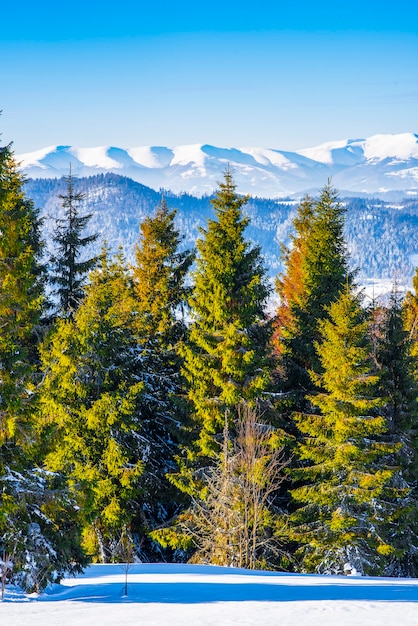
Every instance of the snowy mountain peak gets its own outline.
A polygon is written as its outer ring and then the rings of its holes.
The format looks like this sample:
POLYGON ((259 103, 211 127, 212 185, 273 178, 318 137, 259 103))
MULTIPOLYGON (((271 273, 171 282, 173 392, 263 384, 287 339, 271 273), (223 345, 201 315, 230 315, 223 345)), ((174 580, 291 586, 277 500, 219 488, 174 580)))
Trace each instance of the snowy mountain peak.
POLYGON ((331 176, 336 187, 348 191, 374 193, 383 190, 409 190, 418 193, 418 135, 411 133, 392 135, 378 134, 365 139, 352 139, 329 142, 295 152, 254 147, 232 148, 218 147, 207 144, 180 145, 172 148, 161 146, 140 146, 127 149, 109 146, 81 148, 63 145, 51 146, 30 153, 17 155, 26 175, 33 178, 59 177, 68 174, 70 162, 74 175, 88 176, 100 173, 113 172, 124 175, 155 189, 166 188, 178 193, 184 191, 197 194, 212 193, 217 187, 228 163, 232 169, 239 191, 265 197, 277 197, 322 187, 331 176))

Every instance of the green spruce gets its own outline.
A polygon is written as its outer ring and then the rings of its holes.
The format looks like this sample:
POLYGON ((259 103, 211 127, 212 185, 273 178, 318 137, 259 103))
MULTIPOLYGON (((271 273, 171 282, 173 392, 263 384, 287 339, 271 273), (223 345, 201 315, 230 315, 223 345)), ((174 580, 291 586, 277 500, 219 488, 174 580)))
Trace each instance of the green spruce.
POLYGON ((67 189, 65 194, 59 195, 64 211, 64 217, 57 220, 57 224, 53 239, 56 249, 55 253, 51 260, 51 272, 50 281, 55 287, 52 294, 57 297, 58 314, 63 317, 72 318, 83 297, 83 288, 88 274, 97 263, 97 257, 84 258, 87 247, 97 239, 98 235, 82 235, 93 214, 80 215, 79 210, 85 197, 82 193, 74 191, 74 178, 70 172, 66 180, 67 189))
POLYGON ((312 372, 312 380, 321 391, 309 398, 313 406, 320 410, 318 414, 300 414, 295 417, 303 438, 297 450, 301 466, 293 471, 293 478, 301 483, 291 491, 298 508, 291 517, 293 525, 293 538, 302 544, 298 551, 303 571, 314 571, 322 573, 344 573, 344 566, 348 563, 359 572, 377 575, 383 571, 387 556, 396 551, 386 528, 386 516, 392 516, 405 491, 396 484, 396 471, 391 462, 400 445, 387 439, 388 425, 382 411, 383 402, 378 390, 379 377, 372 359, 372 352, 369 340, 368 323, 358 297, 347 287, 338 300, 330 305, 327 318, 320 323, 321 338, 316 347, 322 371, 320 376, 312 372))
POLYGON ((293 396, 292 405, 300 408, 304 407, 304 396, 314 388, 309 373, 312 369, 318 374, 322 368, 316 353, 315 342, 320 338, 319 325, 321 320, 327 317, 327 307, 338 298, 346 283, 352 281, 352 275, 348 267, 347 254, 343 233, 345 209, 338 198, 337 191, 328 183, 323 189, 318 199, 306 197, 300 205, 294 223, 295 232, 292 239, 292 248, 284 251, 285 272, 277 279, 276 288, 280 299, 275 326, 273 344, 278 358, 279 380, 279 389, 293 396))
MULTIPOLYGON (((207 228, 201 231, 202 236, 197 243, 198 256, 193 274, 194 286, 190 302, 192 319, 188 341, 182 345, 181 352, 184 359, 183 372, 188 384, 187 396, 190 403, 192 440, 187 454, 198 466, 219 455, 226 413, 233 422, 238 404, 255 402, 267 387, 269 378, 267 355, 268 334, 264 308, 269 291, 259 248, 251 245, 244 235, 249 219, 242 214, 242 209, 248 199, 237 195, 231 172, 227 170, 224 181, 212 202, 216 217, 208 221, 207 228)), ((187 489, 182 476, 177 485, 187 489)))
POLYGON ((80 508, 80 523, 83 529, 83 545, 91 557, 105 561, 114 558, 120 532, 135 516, 135 499, 140 491, 139 480, 143 470, 143 448, 148 444, 141 439, 142 422, 137 402, 145 387, 139 376, 142 359, 133 328, 134 304, 130 280, 121 254, 112 261, 105 250, 98 268, 91 273, 84 300, 72 318, 59 320, 42 349, 44 381, 41 391, 39 427, 49 446, 46 462, 47 469, 64 473, 80 508))

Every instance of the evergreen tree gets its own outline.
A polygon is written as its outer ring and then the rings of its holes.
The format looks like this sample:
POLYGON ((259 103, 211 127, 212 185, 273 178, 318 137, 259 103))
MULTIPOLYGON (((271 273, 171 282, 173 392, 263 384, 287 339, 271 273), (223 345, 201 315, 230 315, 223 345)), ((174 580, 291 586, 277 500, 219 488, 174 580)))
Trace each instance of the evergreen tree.
POLYGON ((50 582, 58 582, 64 575, 80 573, 87 560, 81 548, 80 533, 77 516, 77 503, 66 487, 62 476, 37 467, 21 466, 17 470, 15 462, 15 468, 8 467, 1 477, 2 489, 2 497, 0 509, 0 567, 2 559, 6 567, 3 567, 3 583, 7 578, 30 592, 39 592, 50 582))
POLYGON ((83 253, 87 246, 97 240, 98 235, 83 236, 83 232, 92 216, 91 214, 79 215, 79 208, 86 195, 74 191, 74 181, 71 170, 66 180, 67 189, 66 194, 59 195, 64 211, 64 218, 58 219, 53 239, 56 246, 56 254, 51 258, 52 274, 50 280, 57 287, 52 293, 58 297, 58 311, 61 316, 72 318, 80 303, 83 296, 83 286, 89 272, 97 263, 97 257, 83 259, 83 253))
POLYGON ((138 322, 138 332, 144 342, 148 341, 157 342, 161 349, 170 350, 184 334, 185 330, 184 324, 179 315, 179 308, 184 306, 189 290, 185 286, 185 278, 195 256, 189 251, 179 252, 179 247, 183 238, 175 227, 175 221, 176 211, 170 211, 165 200, 163 198, 154 216, 146 217, 140 225, 140 241, 136 248, 136 263, 133 269, 134 287, 137 300, 138 322))
POLYGON ((62 472, 68 476, 70 486, 78 502, 83 530, 83 545, 90 555, 105 561, 115 557, 114 551, 122 528, 130 523, 136 512, 135 500, 140 490, 139 483, 148 444, 142 437, 138 400, 145 388, 139 374, 142 368, 142 357, 133 328, 135 309, 130 280, 121 255, 111 262, 105 250, 99 267, 91 273, 84 300, 72 319, 60 319, 42 349, 44 380, 41 392, 40 430, 49 447, 45 461, 49 470, 62 472))
MULTIPOLYGON (((181 315, 181 309, 185 304, 189 290, 185 285, 186 274, 191 265, 194 255, 188 251, 180 252, 179 248, 182 239, 174 224, 176 212, 169 210, 164 198, 153 216, 145 218, 140 227, 140 239, 136 249, 136 263, 133 269, 134 304, 135 312, 134 324, 136 337, 141 350, 142 372, 138 374, 144 382, 144 393, 140 400, 142 435, 149 443, 149 449, 141 481, 144 506, 140 507, 141 512, 136 521, 144 533, 167 522, 179 506, 179 493, 166 478, 166 474, 175 471, 174 455, 178 446, 180 425, 183 419, 184 408, 178 399, 183 387, 180 373, 181 361, 176 349, 178 341, 185 336, 186 327, 181 315)), ((149 545, 145 542, 142 546, 142 552, 148 551, 147 558, 157 556, 152 553, 157 544, 149 545)))
POLYGON ((291 250, 284 250, 285 273, 277 280, 276 287, 280 300, 275 327, 273 343, 278 359, 281 379, 280 388, 287 392, 293 392, 297 406, 303 407, 303 396, 314 388, 308 371, 320 372, 320 366, 315 349, 315 343, 319 338, 319 322, 327 316, 327 307, 337 299, 347 281, 351 282, 352 276, 349 270, 343 232, 345 208, 339 203, 337 192, 328 183, 321 192, 320 197, 316 200, 306 197, 299 207, 294 223, 295 233, 293 237, 291 250))
POLYGON ((25 417, 26 409, 33 398, 33 376, 36 359, 36 334, 42 310, 43 294, 42 268, 40 263, 43 247, 40 236, 40 222, 38 213, 32 202, 27 199, 23 191, 24 180, 19 172, 10 146, 0 148, 0 329, 0 445, 5 446, 2 453, 6 454, 6 448, 16 442, 22 443, 28 435, 26 428, 29 418, 25 417))
POLYGON ((278 276, 276 280, 276 291, 280 298, 279 304, 273 326, 272 343, 278 366, 278 384, 281 391, 287 392, 285 398, 281 397, 281 410, 285 409, 286 403, 291 409, 295 401, 294 394, 296 394, 297 402, 300 406, 305 391, 308 386, 307 379, 306 362, 299 358, 300 347, 299 338, 303 341, 305 337, 303 333, 301 312, 305 309, 307 296, 305 259, 307 251, 308 240, 312 226, 314 206, 314 200, 307 195, 300 204, 296 215, 293 221, 294 233, 291 237, 291 249, 282 246, 282 255, 286 271, 278 276))
MULTIPOLYGON (((0 148, 0 409, 0 551, 11 579, 29 590, 40 590, 46 583, 67 571, 77 571, 84 560, 77 539, 77 529, 74 523, 74 505, 60 482, 60 477, 48 474, 40 469, 43 460, 36 454, 38 449, 34 424, 38 359, 37 344, 39 339, 43 297, 44 275, 41 260, 43 246, 40 236, 41 222, 32 202, 26 198, 23 189, 24 180, 19 172, 10 146, 0 148)), ((4 583, 6 572, 3 567, 2 577, 4 583)))
POLYGON ((391 542, 396 548, 387 565, 385 571, 388 575, 409 576, 416 576, 418 571, 418 494, 415 487, 418 467, 417 431, 418 425, 418 408, 417 403, 418 389, 414 374, 417 359, 411 355, 409 334, 404 326, 402 303, 399 293, 393 288, 388 307, 382 308, 376 343, 375 359, 380 372, 379 390, 384 402, 381 413, 386 417, 388 430, 387 439, 399 445, 399 449, 393 457, 392 465, 400 469, 396 475, 398 486, 404 490, 405 495, 400 512, 393 520, 389 519, 388 532, 391 537, 391 542))
POLYGON ((192 317, 188 341, 183 343, 180 354, 184 357, 184 375, 188 384, 187 395, 191 408, 190 442, 186 448, 186 457, 178 457, 180 472, 171 478, 181 490, 194 494, 197 487, 195 469, 213 463, 213 459, 219 456, 225 415, 234 423, 237 404, 254 403, 266 388, 269 378, 267 355, 268 335, 264 306, 269 292, 259 248, 251 246, 243 235, 249 219, 242 215, 242 208, 248 199, 237 195, 230 170, 225 173, 225 179, 212 203, 216 214, 216 219, 210 219, 197 244, 198 255, 194 274, 194 289, 190 301, 192 317))
POLYGON ((302 484, 292 490, 292 495, 300 507, 292 516, 294 538, 303 544, 299 551, 304 571, 316 571, 324 573, 344 573, 344 565, 348 563, 358 571, 368 573, 382 573, 388 557, 397 551, 387 525, 394 527, 402 509, 405 490, 397 485, 395 468, 391 462, 399 449, 399 444, 387 440, 388 422, 379 411, 383 405, 377 389, 379 379, 371 359, 371 350, 368 341, 368 324, 358 298, 348 289, 330 305, 327 318, 320 323, 321 340, 316 346, 322 370, 322 375, 312 374, 314 383, 324 391, 309 398, 312 404, 320 410, 320 414, 299 414, 295 419, 304 437, 299 446, 299 457, 305 465, 293 470, 293 477, 302 484))

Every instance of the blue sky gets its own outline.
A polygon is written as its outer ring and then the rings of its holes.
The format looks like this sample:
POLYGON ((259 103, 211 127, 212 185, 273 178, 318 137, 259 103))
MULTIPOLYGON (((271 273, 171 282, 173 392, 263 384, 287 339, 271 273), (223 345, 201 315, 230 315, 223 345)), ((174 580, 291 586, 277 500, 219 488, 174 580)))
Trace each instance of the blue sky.
POLYGON ((418 3, 414 0, 393 1, 355 0, 345 3, 300 0, 296 3, 269 0, 249 3, 229 0, 163 2, 74 0, 68 3, 23 1, 5 4, 1 9, 0 46, 0 128, 3 143, 13 141, 17 154, 54 144, 131 146, 206 143, 224 147, 255 146, 293 150, 336 139, 359 138, 378 133, 418 132, 418 3))

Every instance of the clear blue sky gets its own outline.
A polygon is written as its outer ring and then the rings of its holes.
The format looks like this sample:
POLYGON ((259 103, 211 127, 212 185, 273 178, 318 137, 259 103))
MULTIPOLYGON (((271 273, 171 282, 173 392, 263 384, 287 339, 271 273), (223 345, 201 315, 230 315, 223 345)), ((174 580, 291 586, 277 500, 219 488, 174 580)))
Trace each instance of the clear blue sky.
POLYGON ((54 144, 130 146, 208 143, 223 147, 255 146, 294 150, 331 140, 364 137, 377 133, 418 132, 418 1, 373 0, 327 1, 216 0, 210 2, 117 0, 26 1, 7 1, 0 10, 0 128, 2 143, 13 141, 17 154, 54 144))

